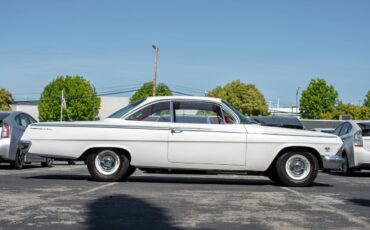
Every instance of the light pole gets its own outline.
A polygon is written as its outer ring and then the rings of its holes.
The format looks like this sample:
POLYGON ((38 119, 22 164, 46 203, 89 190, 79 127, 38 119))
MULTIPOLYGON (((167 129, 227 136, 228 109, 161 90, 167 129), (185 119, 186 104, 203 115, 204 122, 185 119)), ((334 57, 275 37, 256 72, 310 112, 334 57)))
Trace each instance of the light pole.
POLYGON ((299 92, 301 88, 302 87, 298 87, 296 93, 296 113, 298 113, 298 98, 299 92))
POLYGON ((153 45, 152 44, 153 49, 155 49, 154 71, 153 86, 153 96, 156 96, 156 89, 157 73, 157 66, 158 58, 159 46, 153 45))

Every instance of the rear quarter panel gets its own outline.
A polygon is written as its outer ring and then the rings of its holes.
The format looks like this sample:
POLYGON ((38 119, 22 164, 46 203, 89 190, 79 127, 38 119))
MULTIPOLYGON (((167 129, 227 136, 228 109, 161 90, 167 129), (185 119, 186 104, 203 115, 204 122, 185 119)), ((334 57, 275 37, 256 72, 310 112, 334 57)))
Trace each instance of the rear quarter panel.
POLYGON ((271 164, 279 153, 286 148, 291 147, 305 147, 310 148, 315 150, 322 155, 332 155, 336 154, 342 145, 342 143, 339 138, 329 138, 315 137, 299 136, 262 134, 254 134, 249 133, 247 136, 247 147, 246 164, 247 170, 256 171, 266 171, 271 164), (330 147, 330 149, 328 152, 325 148, 330 147))
POLYGON ((30 126, 22 137, 23 140, 28 140, 32 142, 29 153, 41 156, 50 157, 70 159, 77 159, 87 150, 93 148, 118 148, 123 149, 129 152, 132 158, 132 164, 143 164, 149 162, 154 165, 165 165, 167 162, 167 147, 168 129, 166 129, 167 124, 159 124, 164 129, 137 129, 117 128, 71 127, 30 126))

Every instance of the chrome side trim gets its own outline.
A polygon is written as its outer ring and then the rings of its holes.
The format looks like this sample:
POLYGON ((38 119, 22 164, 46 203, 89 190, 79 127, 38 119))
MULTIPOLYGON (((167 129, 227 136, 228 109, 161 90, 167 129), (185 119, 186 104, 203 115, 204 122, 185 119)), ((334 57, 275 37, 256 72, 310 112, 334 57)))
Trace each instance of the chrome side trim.
POLYGON ((336 136, 324 136, 308 135, 292 134, 284 134, 268 133, 247 133, 250 134, 257 134, 268 135, 283 136, 288 136, 303 137, 310 137, 325 138, 339 138, 336 136))
POLYGON ((30 129, 43 129, 44 126, 45 127, 61 127, 80 128, 108 128, 127 129, 141 129, 160 130, 169 130, 169 127, 146 126, 139 126, 119 125, 101 125, 95 124, 97 125, 85 124, 72 124, 74 123, 68 124, 49 124, 35 123, 37 124, 32 124, 30 127, 30 129), (42 128, 35 128, 37 127, 42 127, 42 128))
MULTIPOLYGON (((46 127, 60 127, 81 128, 103 128, 124 129, 128 129, 159 130, 171 130, 171 128, 169 127, 146 126, 140 126, 118 125, 97 125, 85 124, 87 125, 81 124, 72 124, 74 123, 68 124, 44 124, 38 123, 31 126, 30 125, 30 129, 43 130, 50 130, 52 129, 46 127)), ((246 135, 246 132, 242 132, 225 130, 220 130, 208 128, 181 128, 182 131, 201 132, 210 132, 231 133, 245 133, 246 135)))
MULTIPOLYGON (((130 140, 124 139, 118 140, 96 139, 33 139, 33 141, 49 141, 68 142, 79 142, 83 141, 88 142, 105 142, 102 144, 106 143, 111 142, 140 142, 144 143, 161 142, 169 142, 166 140, 130 140)), ((244 144, 247 142, 243 141, 208 141, 194 140, 190 140, 188 141, 170 141, 173 142, 177 142, 175 143, 182 142, 202 143, 240 143, 244 144)))

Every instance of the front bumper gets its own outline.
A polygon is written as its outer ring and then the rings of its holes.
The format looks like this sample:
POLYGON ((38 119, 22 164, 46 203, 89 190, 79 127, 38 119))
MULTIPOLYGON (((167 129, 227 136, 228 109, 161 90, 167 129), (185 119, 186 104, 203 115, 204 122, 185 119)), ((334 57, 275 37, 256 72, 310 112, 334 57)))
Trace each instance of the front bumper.
POLYGON ((323 168, 326 169, 340 169, 342 168, 342 164, 344 161, 344 160, 341 156, 337 155, 332 155, 330 156, 322 156, 323 168))

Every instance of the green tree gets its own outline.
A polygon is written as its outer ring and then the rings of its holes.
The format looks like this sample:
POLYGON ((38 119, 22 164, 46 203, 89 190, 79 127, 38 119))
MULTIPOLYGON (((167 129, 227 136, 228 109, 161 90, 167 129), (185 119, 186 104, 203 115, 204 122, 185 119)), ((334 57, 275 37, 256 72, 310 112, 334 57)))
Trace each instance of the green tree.
POLYGON ((63 90, 67 108, 63 109, 63 120, 93 120, 99 111, 101 102, 100 97, 98 97, 92 84, 81 76, 59 76, 47 85, 41 95, 40 102, 38 106, 40 121, 60 121, 61 99, 61 92, 63 90))
POLYGON ((239 80, 228 83, 224 87, 218 86, 209 92, 208 92, 207 96, 220 98, 228 102, 239 110, 243 113, 249 115, 264 115, 268 114, 268 107, 264 97, 262 93, 257 89, 255 85, 251 84, 245 84, 239 80))
POLYGON ((364 101, 364 105, 368 107, 370 107, 370 89, 367 93, 367 94, 364 101))
POLYGON ((355 120, 366 120, 370 119, 370 107, 364 106, 358 106, 351 104, 346 104, 342 102, 339 102, 334 111, 321 114, 320 118, 323 119, 337 119, 341 115, 349 115, 355 120))
POLYGON ((4 88, 0 88, 0 110, 9 110, 11 109, 10 106, 14 101, 12 96, 10 92, 4 88))
MULTIPOLYGON (((153 82, 147 82, 143 84, 140 89, 133 94, 130 98, 130 103, 131 103, 135 102, 141 99, 144 99, 153 95, 153 82)), ((162 83, 157 85, 156 95, 159 96, 171 96, 173 95, 172 92, 168 86, 162 83)))
POLYGON ((307 89, 302 91, 302 94, 300 100, 300 111, 302 115, 302 118, 311 119, 317 119, 321 118, 322 114, 333 112, 335 109, 335 103, 337 102, 338 94, 334 87, 328 85, 324 79, 317 78, 319 79, 312 79, 307 89))

